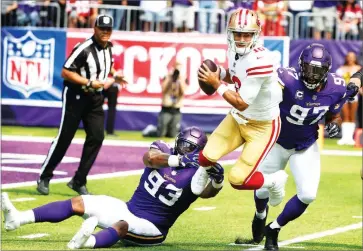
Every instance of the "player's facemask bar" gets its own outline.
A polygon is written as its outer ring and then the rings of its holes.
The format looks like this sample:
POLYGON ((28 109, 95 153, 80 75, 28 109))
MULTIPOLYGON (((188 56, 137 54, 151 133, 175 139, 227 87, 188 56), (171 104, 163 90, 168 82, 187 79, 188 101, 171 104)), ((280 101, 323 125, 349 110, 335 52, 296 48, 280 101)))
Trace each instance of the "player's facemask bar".
POLYGON ((199 150, 199 146, 191 142, 182 139, 178 139, 176 143, 176 150, 178 153, 182 155, 194 152, 194 151, 199 150))
POLYGON ((319 66, 307 63, 303 63, 302 66, 302 71, 301 73, 305 84, 307 88, 312 90, 317 88, 321 84, 325 82, 326 80, 327 74, 329 70, 328 67, 323 66, 319 66))
POLYGON ((229 28, 227 31, 227 39, 229 47, 232 51, 241 56, 243 56, 249 53, 256 44, 258 40, 259 36, 259 32, 255 30, 250 30, 252 31, 247 30, 233 29, 229 28), (235 32, 242 33, 249 33, 253 34, 252 37, 251 41, 247 42, 241 41, 236 41, 234 38, 234 33, 237 33, 235 32), (242 47, 238 47, 238 45, 244 46, 242 47))

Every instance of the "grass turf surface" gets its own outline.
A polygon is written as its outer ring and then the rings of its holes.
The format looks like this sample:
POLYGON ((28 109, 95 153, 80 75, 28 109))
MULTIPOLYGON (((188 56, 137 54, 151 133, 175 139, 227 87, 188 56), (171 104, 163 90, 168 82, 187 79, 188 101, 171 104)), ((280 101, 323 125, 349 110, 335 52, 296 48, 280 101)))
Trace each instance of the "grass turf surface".
MULTIPOLYGON (((206 200, 198 199, 177 221, 170 231, 166 241, 162 246, 143 248, 149 250, 241 250, 254 246, 228 246, 237 236, 247 240, 251 239, 251 222, 254 210, 253 192, 249 191, 236 191, 227 182, 220 194, 215 198, 206 200), (197 211, 193 209, 203 206, 217 207, 212 211, 197 211)), ((330 156, 322 156, 322 168, 321 181, 317 200, 309 206, 306 213, 283 228, 280 233, 280 241, 289 240, 300 236, 329 230, 361 222, 363 220, 352 217, 362 215, 362 183, 359 177, 359 170, 362 164, 362 157, 330 156)), ((64 250, 68 242, 81 225, 82 219, 78 217, 73 217, 59 224, 45 223, 26 225, 13 232, 2 232, 2 250, 64 250), (45 237, 28 240, 19 237, 39 233, 49 234, 45 237)), ((362 228, 342 233, 293 244, 279 248, 283 250, 289 250, 289 248, 300 247, 306 250, 362 250, 362 228)), ((26 187, 7 190, 11 199, 31 197, 37 200, 13 203, 20 210, 30 209, 55 200, 65 200, 77 195, 63 183, 59 184, 51 184, 51 196, 41 196, 36 192, 35 187, 26 187)), ((87 183, 90 191, 96 194, 105 194, 119 198, 126 201, 130 198, 138 183, 139 175, 126 177, 112 178, 101 180, 92 180, 87 183)), ((2 135, 25 135, 54 137, 57 133, 57 129, 6 127, 2 126, 2 135)), ((295 194, 295 186, 291 175, 286 186, 286 196, 283 203, 276 208, 271 208, 268 218, 268 222, 276 218, 289 198, 295 194)), ((130 140, 145 140, 139 132, 118 132, 117 139, 130 140)), ((350 147, 338 147, 335 140, 325 140, 324 149, 357 150, 350 147)), ((125 248, 120 245, 115 245, 112 249, 136 250, 141 248, 129 247, 125 248)), ((76 137, 83 137, 83 131, 79 130, 76 137)), ((226 172, 231 168, 227 165, 226 172)))

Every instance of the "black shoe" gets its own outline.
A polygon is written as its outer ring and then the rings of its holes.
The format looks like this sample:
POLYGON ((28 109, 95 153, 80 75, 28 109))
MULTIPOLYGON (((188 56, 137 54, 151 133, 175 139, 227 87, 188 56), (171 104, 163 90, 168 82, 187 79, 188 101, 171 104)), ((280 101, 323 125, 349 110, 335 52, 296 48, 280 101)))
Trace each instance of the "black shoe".
POLYGON ((85 185, 83 185, 81 186, 76 184, 73 179, 71 181, 67 183, 67 186, 78 193, 78 194, 83 195, 91 195, 88 191, 85 185))
POLYGON ((252 223, 252 231, 253 241, 256 243, 260 243, 263 239, 265 235, 265 229, 266 221, 268 213, 269 208, 267 205, 266 210, 266 217, 263 219, 258 218, 255 212, 254 217, 252 223))
POLYGON ((264 250, 279 250, 278 243, 278 235, 280 231, 280 228, 278 228, 272 229, 270 226, 272 222, 265 227, 265 234, 266 238, 265 243, 264 250))
POLYGON ((40 179, 38 180, 37 181, 37 190, 40 194, 44 195, 48 195, 49 193, 49 181, 51 180, 47 179, 43 179, 45 180, 40 179))

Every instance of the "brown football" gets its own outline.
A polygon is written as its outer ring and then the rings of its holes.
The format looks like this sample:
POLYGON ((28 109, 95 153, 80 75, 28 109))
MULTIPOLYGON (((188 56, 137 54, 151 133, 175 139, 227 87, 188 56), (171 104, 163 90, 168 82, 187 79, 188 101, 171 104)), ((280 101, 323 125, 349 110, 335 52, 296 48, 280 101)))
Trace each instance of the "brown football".
MULTIPOLYGON (((212 86, 204 82, 199 80, 199 85, 200 87, 203 91, 205 93, 208 95, 211 95, 215 93, 216 89, 212 87, 212 86)), ((209 69, 213 72, 216 72, 217 70, 217 65, 212 61, 208 59, 204 60, 203 63, 207 65, 209 69)))

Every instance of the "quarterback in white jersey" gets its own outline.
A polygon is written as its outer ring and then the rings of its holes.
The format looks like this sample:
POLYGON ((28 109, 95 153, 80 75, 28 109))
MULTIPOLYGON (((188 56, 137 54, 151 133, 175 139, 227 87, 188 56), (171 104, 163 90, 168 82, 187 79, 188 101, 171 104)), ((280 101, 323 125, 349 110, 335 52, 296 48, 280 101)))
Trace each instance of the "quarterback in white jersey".
POLYGON ((209 138, 206 147, 199 153, 199 162, 202 167, 209 168, 222 157, 243 145, 242 153, 230 171, 228 176, 230 184, 237 190, 254 190, 263 187, 269 190, 271 198, 271 204, 283 196, 284 191, 283 187, 287 179, 287 175, 283 170, 272 174, 263 174, 256 170, 278 138, 280 131, 279 104, 282 99, 282 91, 278 84, 276 71, 267 49, 257 43, 261 29, 260 22, 256 12, 245 9, 236 9, 230 16, 227 32, 229 49, 227 54, 228 58, 229 69, 227 70, 220 66, 214 73, 204 64, 199 68, 198 79, 214 87, 221 96, 233 107, 209 138), (222 84, 220 79, 235 86, 235 91, 230 90, 226 85, 222 84))

